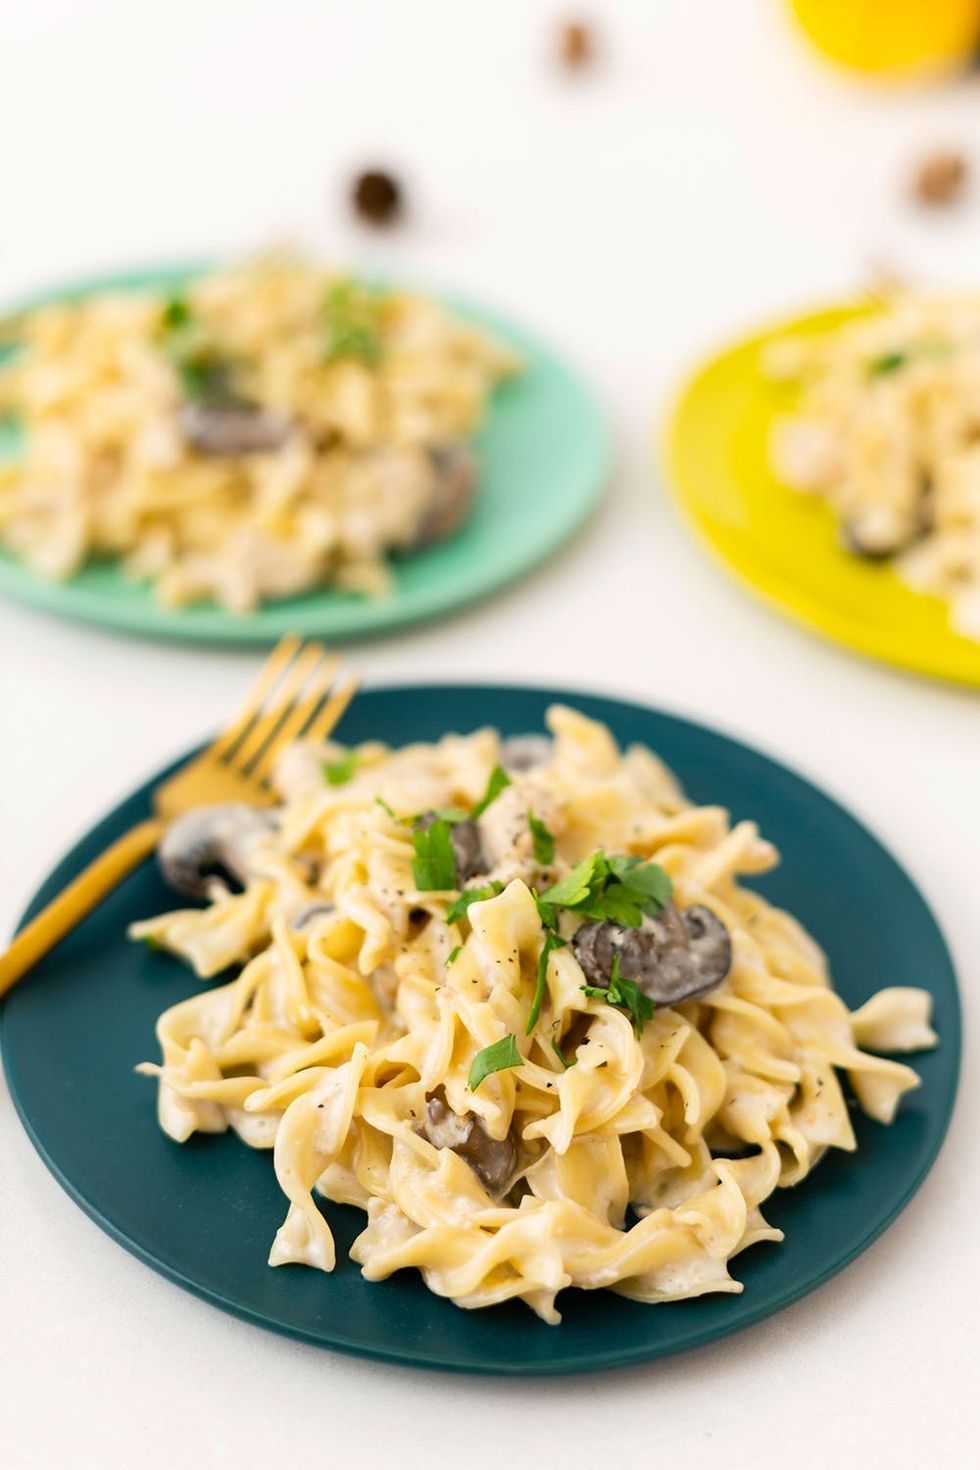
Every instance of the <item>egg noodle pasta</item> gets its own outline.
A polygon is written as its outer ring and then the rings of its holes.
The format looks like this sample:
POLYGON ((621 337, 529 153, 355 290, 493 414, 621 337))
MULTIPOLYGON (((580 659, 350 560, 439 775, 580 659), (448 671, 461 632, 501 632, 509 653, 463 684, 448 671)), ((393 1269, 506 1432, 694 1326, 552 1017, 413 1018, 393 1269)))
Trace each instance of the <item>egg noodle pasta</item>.
POLYGON ((783 1238, 762 1213, 774 1190, 803 1181, 828 1148, 856 1148, 842 1075, 869 1116, 887 1124, 918 1077, 908 1065, 879 1054, 933 1046, 928 993, 886 986, 852 1014, 831 987, 823 954, 797 922, 738 881, 773 867, 777 853, 748 820, 732 826, 722 808, 692 806, 658 757, 639 745, 620 753, 608 729, 561 705, 547 719, 552 736, 503 740, 493 729, 402 747, 291 747, 276 772, 283 805, 269 817, 240 807, 235 841, 201 808, 196 827, 172 828, 161 859, 197 863, 211 902, 134 924, 131 935, 181 955, 204 981, 234 964, 237 975, 168 1009, 157 1022, 161 1059, 140 1069, 159 1078, 159 1123, 174 1140, 232 1128, 248 1146, 269 1149, 287 1205, 269 1263, 335 1269, 334 1238, 316 1197, 363 1208, 367 1221, 350 1254, 372 1282, 414 1267, 433 1291, 471 1309, 519 1297, 546 1322, 559 1322, 556 1295, 567 1287, 607 1288, 646 1303, 742 1289, 728 1266, 749 1245, 783 1238), (205 872, 217 858, 245 884, 240 893, 205 872))
POLYGON ((481 425, 494 385, 520 368, 515 356, 485 333, 421 295, 372 287, 291 257, 275 256, 203 274, 172 293, 147 288, 102 292, 29 310, 18 320, 15 347, 0 359, 0 418, 9 413, 22 430, 23 448, 0 467, 0 542, 43 576, 65 579, 93 560, 116 559, 129 576, 153 584, 158 599, 173 608, 208 599, 243 614, 267 600, 329 585, 378 596, 390 589, 389 557, 419 549, 454 533, 470 509, 479 470, 469 441, 481 425))
POLYGON ((912 588, 947 600, 952 628, 969 638, 980 637, 980 295, 909 292, 896 293, 883 310, 861 316, 822 336, 776 340, 766 351, 763 366, 772 376, 800 383, 799 406, 775 424, 771 458, 776 474, 796 489, 825 497, 838 519, 843 543, 853 553, 876 560, 893 558, 897 574, 912 588))

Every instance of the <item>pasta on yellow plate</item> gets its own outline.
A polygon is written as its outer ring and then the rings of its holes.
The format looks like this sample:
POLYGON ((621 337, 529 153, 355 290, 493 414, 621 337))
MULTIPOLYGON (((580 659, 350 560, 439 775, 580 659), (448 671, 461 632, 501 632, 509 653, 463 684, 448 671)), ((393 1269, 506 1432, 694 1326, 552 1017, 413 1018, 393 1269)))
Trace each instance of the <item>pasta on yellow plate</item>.
POLYGON ((162 1061, 141 1068, 159 1078, 159 1122, 174 1140, 232 1128, 248 1146, 269 1149, 288 1206, 268 1260, 333 1270, 334 1238, 314 1195, 363 1208, 368 1219, 350 1254, 371 1281, 414 1267, 433 1291, 471 1309, 519 1297, 548 1323, 560 1320, 555 1298, 567 1287, 610 1289, 646 1303, 742 1289, 728 1265, 748 1245, 782 1239, 762 1213, 774 1190, 801 1182, 828 1149, 856 1147, 840 1072, 867 1113, 886 1124, 918 1077, 909 1066, 878 1054, 935 1045, 926 991, 885 987, 853 1013, 833 991, 821 951, 798 924, 738 881, 772 867, 777 853, 748 820, 731 827, 724 809, 691 805, 658 757, 638 745, 621 753, 607 728, 559 705, 548 712, 549 734, 503 739, 491 728, 400 749, 292 746, 276 773, 283 804, 271 812, 244 807, 202 808, 172 825, 161 848, 162 869, 174 885, 211 901, 133 925, 132 935, 183 956, 202 979, 239 965, 237 977, 166 1010, 157 1024, 162 1061))
POLYGON ((766 350, 763 366, 770 376, 797 381, 800 388, 798 407, 775 424, 770 455, 775 473, 794 489, 824 497, 836 515, 842 544, 849 552, 873 561, 892 561, 898 575, 911 589, 946 599, 951 627, 962 636, 980 640, 980 398, 980 295, 946 295, 904 291, 889 301, 885 309, 857 317, 823 336, 774 341, 766 350))
POLYGON ((19 323, 16 349, 0 365, 0 417, 9 412, 23 430, 23 452, 0 467, 0 542, 42 575, 64 579, 95 559, 115 558, 134 579, 152 583, 159 601, 174 608, 208 599, 244 614, 265 601, 329 585, 378 596, 390 589, 389 558, 445 539, 460 527, 471 507, 479 472, 470 439, 481 425, 492 389, 520 366, 511 351, 425 297, 371 287, 291 258, 270 258, 202 275, 174 295, 148 289, 99 294, 28 311, 19 323))

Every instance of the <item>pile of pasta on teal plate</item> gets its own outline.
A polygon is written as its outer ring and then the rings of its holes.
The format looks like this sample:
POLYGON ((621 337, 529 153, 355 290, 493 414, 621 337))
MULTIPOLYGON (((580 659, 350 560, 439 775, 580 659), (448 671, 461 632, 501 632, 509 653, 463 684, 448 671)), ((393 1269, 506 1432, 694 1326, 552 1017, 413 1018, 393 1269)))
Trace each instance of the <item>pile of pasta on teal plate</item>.
POLYGON ((800 1183, 829 1148, 853 1150, 856 1142, 838 1073, 845 1073, 862 1109, 885 1124, 919 1077, 910 1067, 883 1054, 934 1046, 926 991, 886 987, 852 1013, 833 989, 822 952, 798 923, 738 880, 770 869, 778 855, 749 820, 732 825, 721 807, 691 805, 662 761, 642 745, 620 751, 607 728, 564 706, 552 706, 544 733, 502 739, 493 728, 402 747, 293 745, 277 769, 278 808, 204 807, 170 827, 160 853, 165 873, 176 886, 209 902, 134 924, 131 935, 183 956, 203 979, 236 966, 236 977, 167 1009, 157 1023, 162 1060, 141 1069, 159 1078, 159 1122, 174 1140, 231 1129, 249 1146, 269 1149, 288 1206, 268 1259, 333 1270, 334 1238, 314 1195, 363 1208, 368 1218, 350 1253, 370 1281, 416 1267, 431 1290, 471 1309, 519 1297, 547 1322, 557 1322, 556 1295, 567 1287, 606 1288, 648 1303, 743 1289, 729 1273, 730 1259, 754 1243, 782 1239, 762 1211, 775 1190, 800 1183))

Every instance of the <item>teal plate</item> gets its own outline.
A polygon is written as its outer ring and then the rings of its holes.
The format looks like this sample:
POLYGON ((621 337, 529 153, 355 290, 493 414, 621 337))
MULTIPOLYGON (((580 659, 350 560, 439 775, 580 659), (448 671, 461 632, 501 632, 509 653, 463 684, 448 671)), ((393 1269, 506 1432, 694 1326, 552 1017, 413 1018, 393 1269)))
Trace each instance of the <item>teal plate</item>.
MULTIPOLYGON (((14 1102, 37 1150, 66 1190, 100 1226, 148 1265, 217 1306, 276 1331, 343 1351, 432 1368, 523 1376, 591 1371, 636 1363, 694 1347, 761 1320, 821 1284, 871 1243, 909 1202, 937 1154, 953 1107, 960 1049, 960 1008, 951 962, 935 920, 911 880, 871 834, 826 795, 766 756, 699 725, 633 704, 561 691, 470 685, 368 690, 348 711, 338 733, 345 743, 377 738, 398 744, 492 724, 511 734, 540 728, 547 705, 561 699, 608 723, 621 742, 647 742, 675 769, 693 800, 726 804, 736 818, 752 817, 783 852, 783 864, 756 885, 771 900, 796 914, 828 952, 838 990, 853 1008, 878 984, 929 986, 941 1047, 912 1058, 924 1085, 904 1099, 897 1121, 886 1129, 856 1113, 857 1154, 829 1154, 801 1187, 776 1193, 765 1214, 786 1232, 785 1243, 756 1245, 733 1265, 745 1293, 647 1307, 604 1291, 561 1294, 562 1325, 547 1327, 520 1303, 469 1313, 429 1293, 414 1271, 369 1285, 347 1255, 365 1217, 353 1208, 323 1205, 339 1240, 336 1273, 266 1266, 268 1248, 286 1209, 267 1153, 252 1152, 233 1135, 198 1137, 179 1147, 159 1132, 153 1083, 133 1072, 135 1062, 157 1057, 153 1026, 160 1011, 195 992, 198 983, 178 960, 125 941, 125 925, 174 904, 153 863, 136 872, 7 998, 2 1011, 3 1057, 14 1102)), ((147 785, 109 814, 54 870, 28 909, 28 918, 104 846, 149 811, 147 785)))
MULTIPOLYGON (((170 610, 155 601, 151 588, 131 582, 114 563, 91 564, 67 582, 53 582, 36 575, 5 552, 0 552, 0 593, 55 613, 135 634, 214 643, 257 644, 273 642, 288 631, 335 640, 376 633, 442 614, 492 593, 526 573, 560 547, 586 519, 600 498, 610 463, 609 439, 596 403, 581 381, 530 334, 488 311, 461 300, 446 298, 448 308, 495 333, 522 356, 525 371, 495 392, 485 425, 474 441, 481 468, 473 512, 460 532, 444 543, 393 561, 394 589, 388 597, 372 599, 326 589, 270 603, 250 615, 234 614, 212 604, 170 610)), ((69 286, 14 309, 27 309, 49 300, 77 299, 97 291, 151 288, 173 290, 204 268, 185 265, 111 276, 69 286)), ((16 438, 0 424, 0 455, 16 453, 16 438)))

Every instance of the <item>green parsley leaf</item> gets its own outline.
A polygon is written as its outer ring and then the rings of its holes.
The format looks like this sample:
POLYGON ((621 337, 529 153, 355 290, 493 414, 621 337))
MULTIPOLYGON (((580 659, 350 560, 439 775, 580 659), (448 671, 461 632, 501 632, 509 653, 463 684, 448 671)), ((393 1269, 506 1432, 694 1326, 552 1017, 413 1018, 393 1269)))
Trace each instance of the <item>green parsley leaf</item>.
POLYGON ((869 376, 874 377, 884 376, 893 373, 905 365, 909 359, 909 354, 902 350, 895 350, 881 355, 869 363, 868 370, 869 376))
POLYGON ((187 301, 181 296, 174 296, 163 306, 160 319, 162 347, 171 362, 179 380, 183 396, 189 402, 225 405, 241 401, 234 388, 235 363, 210 342, 202 325, 195 317, 187 301))
POLYGON ((461 951, 462 947, 461 945, 457 944, 449 953, 446 960, 446 966, 447 968, 454 963, 461 951))
POLYGON ((564 1053, 557 1039, 558 1038, 552 1038, 552 1048, 562 1065, 567 1070, 576 1064, 577 1057, 568 1058, 564 1053))
POLYGON ((190 307, 186 299, 182 296, 174 296, 167 301, 162 309, 161 320, 162 326, 169 331, 186 326, 190 323, 192 315, 190 307))
POLYGON ((557 912, 553 904, 544 903, 536 891, 532 890, 536 906, 542 925, 546 929, 555 929, 557 925, 557 912))
POLYGON ((463 889, 447 910, 446 919, 448 923, 456 922, 467 914, 470 905, 475 902, 484 900, 494 897, 503 891, 503 884, 495 880, 487 885, 463 889))
POLYGON ((324 778, 330 786, 340 786, 350 781, 355 773, 358 762, 357 752, 349 749, 339 760, 332 762, 324 762, 322 768, 324 778))
POLYGON ((655 901, 660 909, 672 895, 672 883, 670 877, 660 865, 654 862, 645 862, 637 857, 614 857, 608 859, 609 867, 612 873, 622 884, 655 901))
POLYGON ((580 987, 587 996, 605 1000, 608 1004, 624 1009, 629 1013, 638 1036, 642 1035, 645 1023, 652 1018, 655 1008, 654 1002, 633 981, 621 976, 619 972, 620 957, 617 952, 614 956, 608 988, 587 985, 580 987))
POLYGON ((427 830, 416 829, 413 833, 413 843, 415 854, 413 861, 413 876, 417 889, 421 891, 448 891, 456 888, 458 883, 456 861, 452 843, 449 823, 437 819, 427 830))
POLYGON ((554 950, 564 946, 566 942, 557 932, 547 930, 538 962, 535 991, 525 1030, 525 1034, 530 1034, 536 1025, 547 990, 547 973, 550 956, 554 950))
POLYGON ((555 851, 555 838, 544 822, 536 817, 530 808, 527 813, 528 826, 531 833, 534 857, 536 862, 543 866, 548 866, 554 861, 555 851))
POLYGON ((456 825, 469 819, 469 813, 463 808, 451 806, 450 807, 432 808, 398 819, 406 825, 414 825, 425 820, 441 820, 452 826, 456 825))
POLYGON ((540 902, 547 906, 568 908, 574 910, 578 909, 590 899, 594 885, 600 880, 598 869, 600 863, 605 871, 605 860, 601 854, 597 853, 577 863, 566 876, 548 888, 539 896, 540 902))
POLYGON ((397 820, 394 811, 388 802, 384 798, 379 795, 375 795, 374 800, 376 804, 380 806, 383 811, 393 820, 397 820))
POLYGON ((237 400, 232 384, 233 369, 229 361, 211 353, 203 353, 178 364, 178 372, 184 397, 189 401, 211 404, 228 404, 237 400))
POLYGON ((606 919, 630 927, 639 927, 644 914, 654 915, 661 909, 672 891, 671 879, 660 866, 633 856, 608 857, 598 852, 577 864, 568 875, 539 895, 537 899, 539 913, 546 924, 554 925, 554 909, 563 907, 595 919, 606 919))
POLYGON ((596 897, 589 915, 595 918, 606 919, 626 927, 638 927, 642 924, 643 910, 639 901, 633 892, 619 883, 612 885, 596 897))
POLYGON ((498 1071, 522 1065, 523 1059, 518 1049, 515 1036, 510 1033, 498 1041, 484 1048, 475 1055, 472 1061, 468 1078, 468 1088, 475 1092, 487 1076, 498 1071))
POLYGON ((503 768, 498 763, 493 769, 489 777, 486 789, 482 798, 473 808, 470 814, 471 819, 475 820, 480 817, 497 798, 503 790, 512 785, 511 779, 503 768))
POLYGON ((347 358, 358 359, 371 368, 378 365, 382 351, 379 299, 376 293, 350 279, 333 283, 328 292, 325 303, 327 334, 324 361, 328 363, 347 358))

